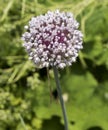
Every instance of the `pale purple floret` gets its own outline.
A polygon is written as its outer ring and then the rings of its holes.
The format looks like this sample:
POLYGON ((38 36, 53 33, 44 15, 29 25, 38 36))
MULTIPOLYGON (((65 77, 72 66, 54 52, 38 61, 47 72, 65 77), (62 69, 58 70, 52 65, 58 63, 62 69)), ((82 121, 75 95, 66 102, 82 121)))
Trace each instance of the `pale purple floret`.
POLYGON ((81 31, 78 30, 79 25, 77 21, 76 21, 71 13, 59 12, 61 11, 57 10, 53 12, 52 11, 48 11, 45 15, 42 15, 35 17, 32 18, 28 26, 26 24, 25 28, 27 31, 23 34, 22 38, 24 42, 24 44, 23 44, 29 55, 29 57, 32 61, 33 60, 37 67, 44 68, 42 67, 47 67, 55 65, 56 66, 59 68, 63 68, 67 66, 69 66, 74 62, 75 62, 78 55, 79 50, 83 48, 82 45, 82 39, 83 35, 82 35, 81 31))

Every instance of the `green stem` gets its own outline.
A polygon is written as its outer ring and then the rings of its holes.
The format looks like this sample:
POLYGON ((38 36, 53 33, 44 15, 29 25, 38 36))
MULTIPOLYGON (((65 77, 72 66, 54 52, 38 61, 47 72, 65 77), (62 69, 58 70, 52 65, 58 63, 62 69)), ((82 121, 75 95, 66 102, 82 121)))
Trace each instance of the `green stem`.
POLYGON ((68 130, 68 123, 66 111, 63 99, 62 95, 61 88, 58 76, 58 71, 56 67, 57 66, 53 66, 54 75, 56 83, 58 95, 59 95, 60 102, 63 114, 65 126, 65 130, 68 130))
POLYGON ((26 125, 21 115, 19 113, 19 117, 21 121, 22 127, 23 125, 24 130, 27 130, 26 125))

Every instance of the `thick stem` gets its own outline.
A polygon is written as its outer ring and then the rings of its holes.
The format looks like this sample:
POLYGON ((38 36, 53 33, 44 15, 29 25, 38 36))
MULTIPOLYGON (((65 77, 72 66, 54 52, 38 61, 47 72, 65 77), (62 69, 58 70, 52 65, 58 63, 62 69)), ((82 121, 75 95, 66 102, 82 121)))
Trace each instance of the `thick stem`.
POLYGON ((63 99, 62 95, 61 88, 58 76, 58 71, 56 67, 57 66, 53 66, 54 75, 56 83, 58 95, 59 95, 60 102, 63 114, 65 126, 65 130, 68 130, 68 123, 66 111, 63 99))

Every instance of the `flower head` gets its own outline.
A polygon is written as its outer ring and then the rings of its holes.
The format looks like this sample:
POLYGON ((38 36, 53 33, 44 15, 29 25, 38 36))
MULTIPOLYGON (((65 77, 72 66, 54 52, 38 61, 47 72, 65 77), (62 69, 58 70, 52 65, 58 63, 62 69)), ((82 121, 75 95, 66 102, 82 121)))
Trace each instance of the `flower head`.
POLYGON ((45 15, 41 15, 36 17, 34 17, 30 20, 29 25, 26 25, 25 27, 26 31, 23 35, 22 38, 24 42, 24 44, 23 44, 29 55, 29 58, 34 61, 35 64, 39 67, 46 67, 55 65, 56 66, 59 68, 64 68, 65 66, 69 66, 74 62, 75 62, 78 55, 79 50, 82 49, 82 39, 83 35, 82 35, 81 31, 78 30, 79 23, 76 21, 71 13, 59 12, 61 11, 57 10, 53 12, 52 11, 48 11, 45 15))

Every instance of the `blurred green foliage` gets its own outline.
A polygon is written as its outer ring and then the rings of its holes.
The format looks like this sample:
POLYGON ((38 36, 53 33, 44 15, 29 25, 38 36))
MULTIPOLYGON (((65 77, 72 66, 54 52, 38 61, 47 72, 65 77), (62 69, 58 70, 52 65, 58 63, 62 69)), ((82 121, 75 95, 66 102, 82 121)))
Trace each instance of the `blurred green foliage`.
POLYGON ((27 54, 25 52, 21 42, 21 36, 24 31, 24 25, 26 25, 32 16, 35 16, 46 13, 47 10, 51 10, 60 9, 60 10, 73 12, 76 18, 80 23, 80 28, 84 34, 84 49, 80 53, 76 63, 75 63, 69 68, 64 69, 59 71, 62 88, 64 97, 68 99, 66 102, 67 112, 69 120, 69 126, 70 130, 108 130, 108 64, 108 0, 42 0, 1 0, 0 3, 0 69, 0 130, 63 130, 63 121, 62 114, 59 102, 54 97, 50 97, 50 89, 48 84, 50 84, 53 92, 56 88, 54 81, 54 77, 51 68, 49 72, 50 81, 47 77, 47 72, 45 68, 40 70, 35 68, 32 62, 28 60, 27 54))

